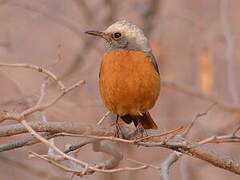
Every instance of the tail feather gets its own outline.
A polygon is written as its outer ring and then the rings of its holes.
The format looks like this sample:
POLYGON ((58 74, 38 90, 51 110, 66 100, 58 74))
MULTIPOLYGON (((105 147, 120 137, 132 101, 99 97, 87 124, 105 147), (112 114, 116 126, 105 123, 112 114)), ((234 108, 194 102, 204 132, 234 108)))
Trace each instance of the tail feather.
POLYGON ((130 124, 132 121, 136 127, 137 127, 140 122, 142 126, 145 129, 158 129, 158 127, 151 117, 149 112, 146 112, 141 115, 136 115, 138 116, 132 115, 125 115, 120 117, 124 120, 122 121, 127 122, 125 123, 130 124))

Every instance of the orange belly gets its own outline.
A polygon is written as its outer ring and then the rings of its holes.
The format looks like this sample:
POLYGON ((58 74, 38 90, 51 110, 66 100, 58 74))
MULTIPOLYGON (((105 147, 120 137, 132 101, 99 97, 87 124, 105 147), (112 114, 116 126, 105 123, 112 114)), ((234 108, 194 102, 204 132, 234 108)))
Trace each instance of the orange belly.
POLYGON ((101 95, 107 108, 112 112, 119 115, 124 115, 129 114, 134 115, 138 115, 145 112, 153 107, 159 95, 160 89, 160 78, 151 61, 150 57, 146 56, 145 52, 130 50, 113 50, 105 53, 101 67, 99 84, 100 90, 101 95))

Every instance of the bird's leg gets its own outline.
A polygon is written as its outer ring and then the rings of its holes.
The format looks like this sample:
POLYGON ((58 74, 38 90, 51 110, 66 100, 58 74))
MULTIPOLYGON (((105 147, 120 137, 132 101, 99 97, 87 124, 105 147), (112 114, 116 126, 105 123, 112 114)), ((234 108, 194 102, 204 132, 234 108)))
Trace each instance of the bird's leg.
POLYGON ((143 129, 143 134, 145 134, 145 136, 148 136, 147 130, 142 127, 143 129))
POLYGON ((117 115, 116 124, 116 130, 115 137, 116 137, 120 138, 120 134, 121 134, 121 138, 126 139, 128 139, 128 135, 125 134, 123 130, 119 124, 118 120, 119 122, 119 115, 117 115))
POLYGON ((136 130, 138 135, 139 132, 141 135, 141 137, 148 136, 147 132, 142 125, 139 119, 138 118, 138 123, 136 128, 138 129, 136 130))
POLYGON ((121 132, 121 130, 120 126, 118 122, 119 118, 119 115, 117 115, 116 122, 116 132, 115 137, 119 137, 117 138, 121 137, 119 136, 119 132, 121 132))

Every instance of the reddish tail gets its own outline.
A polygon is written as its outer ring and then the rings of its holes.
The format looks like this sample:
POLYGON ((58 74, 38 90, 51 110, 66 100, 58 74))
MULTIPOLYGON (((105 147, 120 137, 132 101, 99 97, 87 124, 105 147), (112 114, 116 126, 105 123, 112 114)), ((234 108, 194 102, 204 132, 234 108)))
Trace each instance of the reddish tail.
POLYGON ((136 127, 137 127, 140 122, 141 124, 144 129, 158 129, 158 127, 151 117, 149 112, 146 112, 141 115, 133 116, 135 115, 125 115, 120 117, 124 120, 122 121, 126 122, 128 124, 132 122, 133 122, 136 127))

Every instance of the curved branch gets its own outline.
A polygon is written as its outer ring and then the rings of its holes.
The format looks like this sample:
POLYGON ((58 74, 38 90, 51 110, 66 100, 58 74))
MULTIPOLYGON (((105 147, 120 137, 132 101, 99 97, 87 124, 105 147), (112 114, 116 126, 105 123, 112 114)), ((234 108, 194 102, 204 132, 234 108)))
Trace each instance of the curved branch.
POLYGON ((178 152, 173 152, 173 154, 172 152, 162 164, 161 167, 161 179, 164 180, 170 180, 169 174, 169 170, 172 165, 178 160, 180 156, 176 153, 178 152))
POLYGON ((64 90, 65 88, 64 84, 57 78, 58 77, 54 75, 54 74, 47 70, 38 66, 29 64, 14 64, 0 63, 0 67, 8 67, 23 68, 35 70, 44 74, 51 79, 57 83, 61 90, 64 90))
POLYGON ((113 158, 104 162, 103 162, 96 167, 98 168, 102 168, 104 167, 106 169, 111 169, 118 166, 119 162, 123 159, 123 155, 122 153, 118 148, 111 144, 99 141, 95 141, 97 142, 93 142, 93 150, 96 152, 103 152, 107 154, 109 154, 113 156, 113 158))

